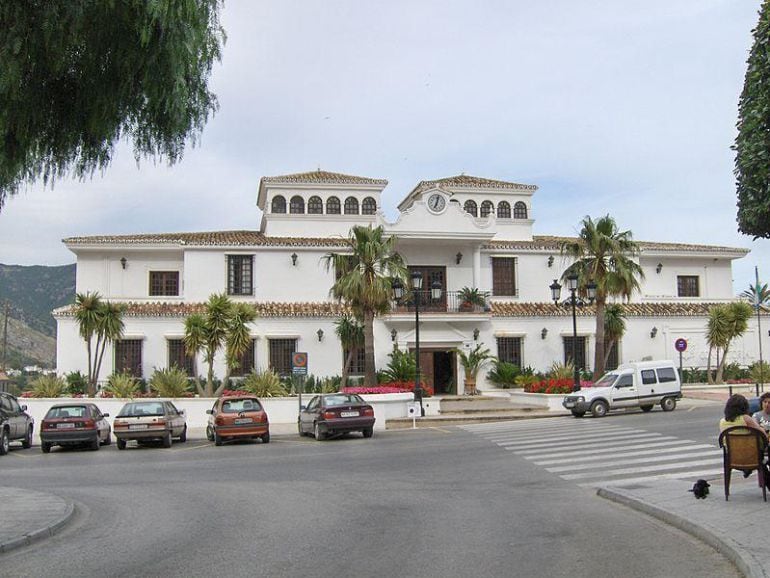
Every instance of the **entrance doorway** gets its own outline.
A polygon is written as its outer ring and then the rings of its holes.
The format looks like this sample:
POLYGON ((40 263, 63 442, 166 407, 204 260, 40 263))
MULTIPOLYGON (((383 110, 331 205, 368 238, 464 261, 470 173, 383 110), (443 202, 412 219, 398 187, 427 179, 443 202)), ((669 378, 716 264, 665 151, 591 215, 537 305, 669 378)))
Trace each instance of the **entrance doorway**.
POLYGON ((420 369, 422 381, 427 385, 432 386, 436 395, 453 395, 457 393, 457 381, 455 373, 456 361, 456 355, 454 351, 450 350, 435 350, 433 349, 425 350, 421 348, 420 355, 420 369))

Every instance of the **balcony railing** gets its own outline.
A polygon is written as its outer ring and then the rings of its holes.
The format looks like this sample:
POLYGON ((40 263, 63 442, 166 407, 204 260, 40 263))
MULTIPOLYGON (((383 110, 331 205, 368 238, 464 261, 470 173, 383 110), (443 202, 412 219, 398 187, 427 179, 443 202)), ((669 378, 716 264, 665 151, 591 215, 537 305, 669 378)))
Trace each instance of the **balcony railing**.
POLYGON ((487 313, 491 311, 488 294, 483 293, 484 304, 469 303, 461 298, 459 291, 442 292, 440 299, 433 299, 431 296, 431 291, 423 291, 415 292, 413 291, 400 300, 394 302, 390 313, 403 313, 415 311, 415 294, 419 294, 419 308, 420 312, 433 313, 487 313))

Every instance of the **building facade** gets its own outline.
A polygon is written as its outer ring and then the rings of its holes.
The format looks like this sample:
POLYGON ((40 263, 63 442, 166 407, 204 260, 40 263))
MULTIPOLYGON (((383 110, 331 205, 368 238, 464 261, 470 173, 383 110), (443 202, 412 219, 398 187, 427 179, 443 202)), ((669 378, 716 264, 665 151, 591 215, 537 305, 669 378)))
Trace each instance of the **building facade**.
MULTIPOLYGON (((226 293, 234 300, 253 304, 259 316, 251 326, 252 346, 240 364, 239 373, 268 368, 287 374, 293 350, 309 353, 309 372, 317 376, 340 375, 344 353, 335 333, 335 323, 345 308, 328 296, 336 274, 325 267, 323 255, 346 251, 344 240, 353 225, 383 226, 412 272, 421 272, 426 289, 433 284, 442 289, 440 299, 426 297, 420 313, 421 369, 438 393, 463 392, 463 378, 455 350, 483 344, 501 359, 542 371, 570 357, 589 370, 593 364, 595 317, 591 305, 577 310, 577 340, 573 336, 571 308, 552 302, 549 286, 571 263, 558 249, 564 238, 533 235, 533 199, 538 187, 463 175, 419 183, 398 206, 397 221, 388 223, 381 209, 381 194, 388 181, 320 171, 261 179, 256 205, 263 212, 259 230, 75 237, 63 241, 77 257, 77 292, 98 291, 105 299, 127 303, 124 338, 107 350, 100 377, 103 381, 114 371, 126 371, 148 378, 154 369, 177 365, 192 373, 203 369, 203 360, 186 357, 181 341, 185 316, 200 311, 211 293, 226 293), (469 305, 461 300, 463 288, 477 288, 488 295, 485 305, 469 305)), ((624 307, 628 327, 610 364, 653 358, 678 358, 673 341, 685 337, 689 345, 683 359, 685 366, 705 366, 708 350, 704 338, 708 309, 713 304, 732 300, 732 261, 748 254, 746 249, 692 244, 640 242, 641 290, 624 307)), ((415 347, 415 316, 410 304, 395 304, 391 312, 375 319, 376 367, 383 368, 393 347, 408 351, 415 347)), ((54 311, 57 322, 57 371, 85 370, 87 354, 70 306, 54 311)), ((731 349, 731 361, 750 364, 757 356, 756 324, 731 349)), ((226 374, 223 355, 214 366, 219 378, 226 374)), ((361 354, 355 358, 353 373, 363 373, 361 354)))

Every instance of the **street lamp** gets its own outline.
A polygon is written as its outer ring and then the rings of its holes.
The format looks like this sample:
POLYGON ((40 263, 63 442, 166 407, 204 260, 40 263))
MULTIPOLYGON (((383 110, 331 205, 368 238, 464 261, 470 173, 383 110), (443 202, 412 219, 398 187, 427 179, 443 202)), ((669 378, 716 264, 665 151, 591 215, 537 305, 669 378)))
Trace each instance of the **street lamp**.
MULTIPOLYGON (((415 373, 414 396, 415 401, 420 404, 420 415, 424 417, 424 411, 422 403, 422 396, 420 362, 419 309, 421 304, 422 296, 423 277, 421 272, 413 271, 410 276, 411 284, 411 288, 414 296, 415 312, 415 344, 416 368, 415 373)), ((405 288, 397 278, 392 283, 393 296, 396 301, 400 301, 405 295, 405 288)), ((440 281, 435 281, 431 284, 430 291, 430 296, 432 300, 437 300, 441 298, 442 294, 442 287, 440 281)))
MULTIPOLYGON (((567 276, 567 287, 570 292, 569 304, 571 303, 573 328, 573 363, 574 367, 573 386, 573 391, 580 391, 580 369, 577 363, 575 352, 577 345, 576 308, 578 304, 577 292, 578 288, 578 276, 574 273, 567 276)), ((552 300, 558 304, 562 287, 555 278, 554 281, 549 287, 551 291, 552 300)), ((596 284, 590 281, 586 286, 587 296, 592 303, 596 296, 596 284)))

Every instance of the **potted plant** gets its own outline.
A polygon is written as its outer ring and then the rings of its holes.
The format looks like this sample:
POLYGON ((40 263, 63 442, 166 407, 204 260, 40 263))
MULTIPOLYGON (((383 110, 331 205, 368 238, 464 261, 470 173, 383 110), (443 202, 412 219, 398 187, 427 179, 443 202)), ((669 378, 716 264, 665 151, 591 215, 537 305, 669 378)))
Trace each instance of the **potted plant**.
POLYGON ((486 293, 481 291, 477 288, 473 287, 473 288, 465 286, 458 293, 458 298, 460 302, 459 310, 465 312, 474 310, 474 306, 478 306, 482 308, 486 307, 486 293))
POLYGON ((464 382, 464 393, 467 395, 477 395, 476 384, 476 377, 481 368, 488 363, 496 359, 491 353, 488 348, 483 348, 482 344, 478 344, 475 348, 467 352, 459 349, 455 350, 458 355, 461 364, 464 370, 465 379, 464 382))

